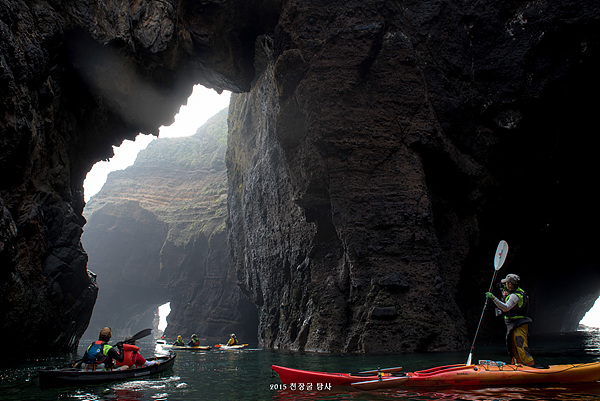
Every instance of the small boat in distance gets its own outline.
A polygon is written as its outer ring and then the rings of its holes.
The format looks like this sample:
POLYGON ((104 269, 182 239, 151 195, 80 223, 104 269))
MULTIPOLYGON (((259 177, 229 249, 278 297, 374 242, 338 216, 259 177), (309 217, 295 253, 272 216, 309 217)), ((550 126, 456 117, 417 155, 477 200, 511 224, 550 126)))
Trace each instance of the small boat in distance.
POLYGON ((189 351, 198 350, 210 350, 211 346, 204 345, 194 346, 180 346, 170 345, 169 344, 161 346, 166 349, 177 350, 191 350, 189 351))
POLYGON ((230 350, 242 349, 248 347, 248 344, 240 344, 232 345, 220 344, 216 344, 214 347, 215 349, 230 350))
POLYGON ((213 347, 207 345, 191 346, 183 345, 185 346, 179 346, 166 343, 166 341, 162 340, 157 340, 156 343, 158 345, 162 348, 164 349, 177 350, 209 350, 213 347))

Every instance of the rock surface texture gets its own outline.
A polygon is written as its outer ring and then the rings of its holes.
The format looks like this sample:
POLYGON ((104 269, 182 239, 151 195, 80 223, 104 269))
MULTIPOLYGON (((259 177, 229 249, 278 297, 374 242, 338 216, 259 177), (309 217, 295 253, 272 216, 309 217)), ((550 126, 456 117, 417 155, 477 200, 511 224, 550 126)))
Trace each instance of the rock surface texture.
MULTIPOLYGON (((477 322, 493 270, 493 254, 498 241, 505 238, 512 247, 503 273, 520 273, 524 287, 532 296, 533 332, 573 330, 598 294, 598 258, 593 256, 598 195, 585 183, 600 173, 593 156, 599 139, 591 133, 594 119, 590 117, 598 102, 590 97, 598 87, 598 6, 583 2, 343 2, 288 1, 274 35, 258 38, 256 58, 257 80, 252 90, 231 100, 229 153, 231 241, 240 280, 261 309, 259 335, 265 347, 355 352, 448 350, 466 347, 477 322), (549 289, 559 276, 566 289, 559 294, 549 289)), ((490 322, 486 326, 503 335, 501 320, 490 322)))
POLYGON ((499 239, 507 240, 511 248, 503 272, 519 273, 532 297, 533 331, 572 330, 600 293, 599 259, 594 250, 600 218, 598 207, 595 121, 600 63, 600 5, 587 1, 415 1, 351 0, 343 2, 258 0, 254 1, 1 1, 0 9, 0 281, 1 340, 32 343, 31 354, 72 349, 87 325, 97 290, 79 240, 84 223, 82 181, 94 162, 112 156, 112 145, 168 123, 195 83, 239 94, 232 98, 228 156, 230 250, 242 288, 259 308, 258 340, 265 347, 346 352, 441 350, 463 348, 473 334, 492 272, 492 256, 499 239))

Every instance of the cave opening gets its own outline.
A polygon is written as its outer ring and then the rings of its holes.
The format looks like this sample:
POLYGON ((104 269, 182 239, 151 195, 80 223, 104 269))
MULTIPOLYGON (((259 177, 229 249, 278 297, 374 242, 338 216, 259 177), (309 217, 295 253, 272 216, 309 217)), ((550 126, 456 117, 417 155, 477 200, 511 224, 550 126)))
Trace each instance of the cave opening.
POLYGON ((583 326, 596 328, 600 328, 600 296, 595 302, 593 306, 584 316, 579 323, 580 327, 583 326))
MULTIPOLYGON (((231 93, 225 90, 221 95, 201 85, 195 85, 193 90, 185 105, 181 106, 179 113, 175 115, 173 124, 159 127, 159 138, 185 137, 193 135, 202 124, 216 113, 228 106, 231 93)), ((118 146, 113 146, 114 156, 109 159, 97 162, 88 173, 84 182, 84 194, 86 203, 94 195, 99 192, 106 181, 108 174, 114 171, 123 170, 134 163, 139 152, 147 147, 150 142, 154 141, 156 137, 139 133, 133 141, 125 140, 118 146)))
POLYGON ((170 302, 166 302, 158 307, 157 310, 158 322, 156 330, 157 332, 157 337, 162 337, 168 324, 168 317, 171 311, 170 302))
POLYGON ((209 255, 223 253, 210 251, 215 242, 221 242, 225 234, 209 235, 200 230, 202 226, 195 223, 203 221, 206 208, 196 199, 218 186, 220 190, 210 200, 212 205, 226 205, 226 174, 213 174, 213 163, 210 168, 198 167, 185 171, 187 165, 198 165, 203 162, 198 143, 210 142, 213 137, 200 131, 218 115, 224 116, 225 138, 227 133, 226 119, 230 96, 230 92, 219 93, 196 84, 190 97, 173 119, 173 125, 159 127, 159 138, 141 133, 133 140, 124 140, 120 147, 113 146, 114 156, 108 160, 97 162, 88 173, 84 185, 86 203, 83 214, 87 221, 80 241, 88 256, 88 269, 95 274, 99 290, 86 335, 90 337, 97 337, 98 327, 112 326, 114 336, 126 336, 149 327, 154 328, 154 337, 161 337, 167 329, 167 316, 174 320, 168 328, 186 333, 188 325, 195 325, 200 318, 186 309, 191 305, 202 304, 195 296, 205 283, 206 273, 203 260, 209 255), (189 158, 182 164, 179 158, 175 164, 168 160, 175 153, 189 158), (159 142, 167 145, 165 154, 156 154, 159 142), (186 202, 185 206, 180 205, 182 197, 186 202), (224 182, 218 185, 214 183, 220 179, 224 182), (198 236, 198 241, 189 240, 198 236))

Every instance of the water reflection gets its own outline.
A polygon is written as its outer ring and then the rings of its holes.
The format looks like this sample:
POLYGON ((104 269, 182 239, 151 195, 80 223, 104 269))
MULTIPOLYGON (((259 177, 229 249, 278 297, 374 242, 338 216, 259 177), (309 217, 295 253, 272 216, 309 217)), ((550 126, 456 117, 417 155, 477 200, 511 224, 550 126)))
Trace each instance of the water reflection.
POLYGON ((76 390, 73 395, 72 393, 67 399, 71 399, 79 401, 90 401, 99 400, 100 398, 101 397, 95 395, 88 392, 76 390))
POLYGON ((576 332, 578 333, 582 333, 583 341, 583 348, 586 354, 591 354, 600 355, 600 328, 594 328, 588 327, 586 331, 576 332))
POLYGON ((390 400, 423 401, 432 400, 452 401, 456 400, 467 401, 486 401, 533 400, 581 401, 600 400, 600 383, 591 384, 574 386, 522 387, 487 388, 474 388, 431 390, 381 390, 368 392, 335 390, 326 392, 305 392, 279 391, 270 398, 274 401, 305 401, 346 400, 377 401, 390 400))
POLYGON ((600 399, 600 386, 595 383, 591 385, 568 386, 530 387, 511 387, 476 389, 449 389, 441 391, 430 392, 426 391, 414 392, 406 392, 388 393, 387 399, 439 400, 459 400, 478 401, 501 400, 558 400, 571 401, 596 400, 600 399))
MULTIPOLYGON (((277 385, 281 383, 278 376, 271 371, 272 364, 311 370, 350 372, 375 368, 379 366, 403 366, 406 372, 455 363, 464 363, 468 352, 449 352, 434 354, 370 355, 341 355, 289 353, 255 349, 233 351, 179 351, 173 368, 159 376, 102 385, 40 390, 35 377, 38 369, 61 366, 78 355, 59 358, 50 358, 0 367, 0 400, 7 401, 35 400, 40 401, 72 400, 83 401, 114 401, 118 400, 147 401, 165 400, 190 401, 204 400, 215 401, 248 400, 303 401, 345 400, 358 401, 409 400, 519 400, 600 401, 600 384, 569 386, 552 386, 451 389, 394 389, 366 392, 349 389, 303 392, 279 391, 277 385)), ((549 364, 600 361, 600 331, 596 329, 561 335, 532 337, 530 341, 536 361, 549 364)), ((504 344, 480 345, 475 352, 475 359, 507 360, 504 344)), ((152 341, 139 344, 143 355, 160 354, 166 352, 152 341)), ((88 344, 82 344, 81 354, 88 344)))
POLYGON ((290 391, 286 390, 277 392, 272 395, 271 400, 276 401, 305 401, 338 400, 379 400, 390 399, 390 395, 385 392, 362 392, 349 390, 336 389, 329 391, 306 391, 302 392, 296 391, 290 391))

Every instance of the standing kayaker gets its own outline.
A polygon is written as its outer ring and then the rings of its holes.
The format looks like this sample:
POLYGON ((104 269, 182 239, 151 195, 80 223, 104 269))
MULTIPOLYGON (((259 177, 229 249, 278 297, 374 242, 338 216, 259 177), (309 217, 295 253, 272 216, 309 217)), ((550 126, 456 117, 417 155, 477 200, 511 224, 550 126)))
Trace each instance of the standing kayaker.
POLYGON ((191 337, 191 341, 187 344, 190 346, 199 346, 200 344, 199 339, 196 334, 193 334, 191 337))
POLYGON ((230 338, 227 343, 228 346, 238 345, 239 343, 237 339, 235 334, 233 332, 230 336, 230 338))
POLYGON ((111 338, 112 334, 110 327, 103 327, 99 334, 99 339, 91 344, 87 349, 82 360, 83 363, 95 366, 100 364, 104 364, 105 370, 112 369, 115 360, 122 363, 124 359, 124 354, 122 348, 123 344, 119 343, 114 347, 108 344, 111 338))
POLYGON ((528 326, 532 319, 526 316, 528 307, 529 300, 527 295, 524 290, 519 287, 520 281, 520 277, 515 274, 508 274, 501 282, 504 286, 503 297, 504 295, 504 302, 497 298, 490 292, 486 292, 486 298, 491 299, 500 311, 504 319, 507 329, 506 339, 507 347, 512 358, 512 363, 530 366, 534 366, 534 359, 531 354, 528 347, 528 326))
POLYGON ((185 346, 185 344, 182 339, 182 336, 178 334, 177 339, 173 344, 175 346, 185 346))

